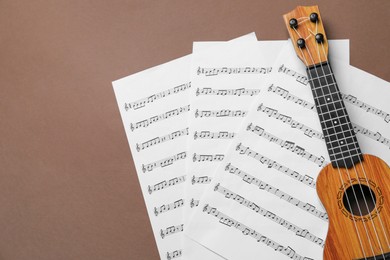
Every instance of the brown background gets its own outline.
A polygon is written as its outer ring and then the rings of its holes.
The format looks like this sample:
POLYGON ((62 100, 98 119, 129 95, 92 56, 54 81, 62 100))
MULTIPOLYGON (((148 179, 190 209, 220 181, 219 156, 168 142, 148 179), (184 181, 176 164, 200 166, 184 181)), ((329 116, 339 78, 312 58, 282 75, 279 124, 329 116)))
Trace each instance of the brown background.
POLYGON ((319 4, 329 38, 349 38, 351 46, 351 64, 390 81, 388 43, 390 39, 389 29, 390 0, 364 1, 312 1, 262 0, 244 1, 202 0, 194 1, 174 0, 142 1, 30 0, 0 0, 0 245, 0 259, 32 260, 75 259, 158 259, 158 254, 112 88, 111 81, 189 53, 195 40, 227 40, 254 31, 262 39, 287 39, 287 33, 280 16, 300 4, 319 4))

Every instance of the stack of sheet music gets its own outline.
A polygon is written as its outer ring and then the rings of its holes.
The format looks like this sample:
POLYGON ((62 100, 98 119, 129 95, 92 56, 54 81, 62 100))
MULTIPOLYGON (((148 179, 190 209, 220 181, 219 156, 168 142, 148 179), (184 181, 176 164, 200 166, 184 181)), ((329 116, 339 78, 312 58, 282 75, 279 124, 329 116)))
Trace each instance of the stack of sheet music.
MULTIPOLYGON (((321 259, 328 225, 327 215, 316 194, 315 183, 319 171, 330 162, 304 66, 296 56, 290 41, 258 41, 253 33, 228 42, 194 42, 192 54, 146 70, 113 82, 114 90, 154 233, 161 259, 307 259, 321 259)), ((330 42, 330 58, 341 92, 363 152, 377 155, 390 164, 390 104, 386 98, 390 96, 389 83, 349 65, 349 40, 335 40, 330 42)))

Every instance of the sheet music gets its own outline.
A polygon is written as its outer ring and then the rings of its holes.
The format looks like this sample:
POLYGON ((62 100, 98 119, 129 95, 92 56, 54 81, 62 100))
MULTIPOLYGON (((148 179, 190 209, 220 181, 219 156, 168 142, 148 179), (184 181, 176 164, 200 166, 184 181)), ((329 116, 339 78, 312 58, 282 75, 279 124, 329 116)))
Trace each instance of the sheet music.
MULTIPOLYGON (((190 77, 191 54, 178 59, 146 70, 113 82, 114 90, 127 137, 134 161, 137 173, 161 259, 168 259, 184 258, 186 253, 182 249, 183 232, 185 228, 183 218, 183 209, 186 202, 184 195, 184 184, 188 178, 185 173, 185 160, 188 156, 187 145, 187 140, 189 133, 188 117, 191 110, 189 93, 192 88, 190 77)), ((233 40, 237 42, 256 41, 256 37, 254 33, 233 40)), ((203 255, 216 255, 200 246, 196 251, 203 255), (202 248, 206 253, 202 254, 202 248)))
MULTIPOLYGON (((251 104, 265 87, 262 82, 269 74, 278 54, 283 47, 286 41, 274 42, 261 41, 257 43, 263 59, 259 59, 251 53, 244 52, 240 55, 218 48, 218 50, 211 49, 196 56, 196 47, 203 43, 194 43, 195 57, 199 57, 193 60, 192 67, 193 86, 191 98, 191 105, 193 109, 190 115, 190 120, 189 158, 187 158, 187 173, 190 178, 207 178, 207 182, 187 182, 186 187, 186 197, 190 204, 186 206, 185 219, 189 220, 205 188, 210 181, 232 140, 235 136, 238 127, 248 112, 251 104), (229 66, 225 64, 232 64, 245 59, 254 66, 229 66), (218 155, 220 160, 196 159, 201 156, 203 158, 212 158, 218 155), (213 59, 213 54, 222 56, 213 59), (229 53, 240 58, 229 57, 229 53), (247 76, 252 77, 252 82, 247 76)), ((337 50, 333 55, 339 55, 343 61, 349 62, 349 40, 336 40, 329 43, 337 50)), ((292 75, 292 71, 287 72, 292 75)))
POLYGON ((186 139, 189 134, 187 119, 190 110, 189 101, 189 92, 192 87, 188 71, 191 59, 190 55, 113 82, 114 89, 122 119, 131 150, 153 231, 161 258, 166 259, 168 255, 172 258, 181 255, 181 238, 183 231, 182 211, 184 203, 183 190, 186 177, 183 171, 187 154, 186 147, 186 139))
MULTIPOLYGON (((281 69, 271 80, 246 117, 237 136, 207 188, 192 219, 187 226, 186 234, 197 242, 229 259, 322 259, 324 241, 326 236, 328 219, 316 193, 315 182, 318 173, 329 160, 325 143, 321 135, 321 129, 310 88, 304 79, 298 76, 305 75, 305 68, 295 55, 291 43, 286 48, 276 66, 281 69)), ((390 84, 382 80, 350 66, 333 61, 332 64, 339 87, 347 101, 345 103, 356 132, 363 153, 375 154, 390 164, 390 156, 388 142, 390 135, 390 124, 387 120, 390 106, 386 99, 390 94, 390 84)))

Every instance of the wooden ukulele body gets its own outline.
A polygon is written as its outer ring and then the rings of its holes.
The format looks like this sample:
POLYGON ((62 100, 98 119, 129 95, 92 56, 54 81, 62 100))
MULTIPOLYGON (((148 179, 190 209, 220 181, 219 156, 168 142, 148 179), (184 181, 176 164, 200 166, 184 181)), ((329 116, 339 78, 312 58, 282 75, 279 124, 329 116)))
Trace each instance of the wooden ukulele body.
MULTIPOLYGON (((324 253, 324 260, 330 260, 339 259, 343 260, 362 259, 374 259, 373 256, 379 256, 375 259, 390 259, 390 255, 383 258, 382 254, 390 253, 390 249, 388 243, 390 239, 390 170, 388 165, 379 158, 371 155, 364 155, 364 160, 353 167, 349 169, 341 168, 333 168, 331 164, 327 165, 320 173, 317 180, 317 192, 327 212, 329 219, 329 228, 325 244, 324 253), (352 185, 360 184, 368 186, 376 197, 375 207, 371 212, 371 218, 369 214, 361 216, 357 215, 352 215, 347 209, 348 206, 343 201, 344 191, 352 185), (356 228, 360 236, 360 240, 357 234, 356 228), (387 241, 384 233, 386 231, 387 241)), ((362 207, 366 207, 363 203, 362 207)))

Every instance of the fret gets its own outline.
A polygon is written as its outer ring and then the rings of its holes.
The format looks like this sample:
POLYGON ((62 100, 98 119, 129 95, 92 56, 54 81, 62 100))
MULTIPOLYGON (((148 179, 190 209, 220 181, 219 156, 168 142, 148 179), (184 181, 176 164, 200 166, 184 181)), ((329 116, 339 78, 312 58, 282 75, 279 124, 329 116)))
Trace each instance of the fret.
POLYGON ((343 101, 337 94, 331 94, 333 95, 328 95, 320 97, 317 98, 318 103, 321 104, 317 107, 322 110, 323 107, 327 109, 328 108, 332 105, 337 108, 342 108, 343 101), (337 95, 337 97, 335 96, 337 95))
POLYGON ((358 155, 362 155, 359 153, 361 153, 360 149, 359 149, 356 147, 348 147, 350 148, 341 151, 340 149, 337 149, 337 151, 330 153, 329 156, 334 159, 343 159, 339 157, 343 156, 345 158, 349 157, 353 157, 358 155))
POLYGON ((317 92, 320 91, 324 91, 324 93, 336 93, 335 91, 337 87, 337 83, 335 82, 331 79, 328 80, 327 78, 322 78, 318 79, 312 79, 311 82, 316 86, 312 89, 317 92))
POLYGON ((343 140, 331 140, 330 142, 326 142, 332 147, 331 149, 336 147, 339 148, 347 147, 349 145, 353 142, 355 142, 355 141, 354 137, 351 137, 347 138, 343 138, 343 140))
POLYGON ((314 90, 323 89, 330 89, 332 93, 333 91, 334 93, 335 88, 337 88, 337 84, 333 79, 329 78, 314 78, 309 80, 315 84, 314 90))
POLYGON ((321 121, 331 122, 332 124, 332 121, 334 125, 339 125, 344 123, 348 121, 348 115, 346 114, 344 114, 340 116, 335 112, 333 111, 328 112, 330 113, 324 113, 320 115, 319 116, 321 121))
POLYGON ((329 67, 327 63, 323 63, 325 64, 318 64, 315 68, 319 70, 312 71, 314 70, 309 70, 308 73, 311 78, 314 74, 315 71, 315 75, 322 76, 328 74, 332 74, 333 76, 333 72, 331 70, 330 65, 329 67), (319 69, 320 68, 322 69, 319 69))
POLYGON ((334 158, 332 161, 332 166, 335 168, 351 168, 356 164, 363 161, 363 156, 360 151, 360 153, 354 156, 346 156, 334 158))
POLYGON ((343 108, 343 101, 341 100, 334 102, 333 102, 330 104, 326 103, 324 100, 320 102, 315 102, 317 107, 317 112, 321 115, 328 114, 333 112, 332 118, 333 117, 345 116, 347 113, 345 110, 344 106, 343 108))
POLYGON ((347 138, 355 136, 354 133, 353 129, 350 130, 337 132, 331 134, 327 134, 327 137, 332 138, 333 135, 335 139, 336 138, 340 140, 341 139, 347 138), (347 134, 349 135, 346 135, 347 134))
POLYGON ((355 149, 359 149, 359 147, 358 143, 356 139, 354 139, 349 142, 350 143, 337 145, 332 144, 332 142, 326 141, 328 147, 328 152, 331 154, 340 153, 340 151, 355 149))
POLYGON ((311 81, 317 85, 317 87, 313 87, 312 90, 316 91, 320 89, 330 89, 330 87, 336 87, 337 85, 338 84, 334 82, 326 84, 321 84, 320 86, 320 81, 316 81, 309 79, 309 83, 311 81))
POLYGON ((321 123, 323 131, 324 130, 329 130, 333 128, 338 127, 345 128, 345 126, 349 126, 347 127, 352 130, 352 126, 348 123, 351 123, 345 118, 339 118, 339 120, 335 119, 322 120, 321 123), (328 125, 331 124, 331 126, 328 125), (324 126, 325 124, 325 128, 324 126))
POLYGON ((329 76, 331 76, 332 79, 333 77, 333 75, 331 74, 325 74, 327 75, 322 75, 318 77, 313 77, 313 79, 317 79, 329 76))
MULTIPOLYGON (((337 113, 337 111, 343 111, 346 109, 344 108, 339 108, 341 109, 337 109, 330 111, 319 113, 317 114, 321 115, 325 115, 324 114, 333 112, 337 113)), ((344 117, 348 115, 344 114, 341 116, 345 116, 344 117)))
POLYGON ((319 114, 320 121, 329 122, 333 125, 335 126, 343 124, 348 121, 348 117, 347 114, 343 114, 337 113, 334 111, 328 111, 330 112, 319 114))
POLYGON ((343 151, 335 153, 330 154, 330 158, 332 156, 335 158, 340 156, 338 155, 344 155, 342 154, 348 153, 350 157, 351 156, 355 156, 360 154, 360 150, 357 150, 359 149, 355 147, 355 148, 350 149, 343 151))
POLYGON ((329 65, 326 63, 316 65, 307 69, 308 76, 321 125, 329 154, 330 155, 333 167, 340 167, 349 168, 362 159, 360 148, 346 109, 341 95, 331 69, 329 65))
POLYGON ((352 132, 353 128, 347 121, 334 121, 337 122, 336 124, 330 120, 325 121, 321 122, 321 124, 323 131, 328 131, 324 134, 331 135, 335 134, 334 133, 342 131, 342 130, 347 131, 347 130, 352 132))
POLYGON ((336 87, 336 83, 334 81, 332 77, 328 76, 326 77, 319 77, 313 78, 313 82, 319 83, 318 85, 322 86, 323 88, 327 87, 331 87, 332 86, 336 87))

